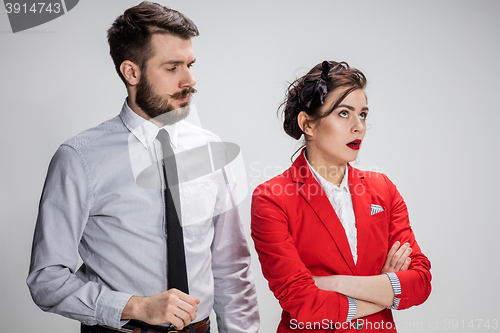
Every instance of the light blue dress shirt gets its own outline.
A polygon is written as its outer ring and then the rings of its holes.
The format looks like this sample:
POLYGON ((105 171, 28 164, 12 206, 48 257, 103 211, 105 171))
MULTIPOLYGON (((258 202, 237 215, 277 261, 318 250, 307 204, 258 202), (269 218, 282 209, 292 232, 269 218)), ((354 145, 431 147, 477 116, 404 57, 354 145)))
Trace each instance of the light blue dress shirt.
MULTIPOLYGON (((100 324, 118 328, 127 322, 120 319, 122 310, 131 296, 152 296, 167 290, 166 233, 161 164, 161 144, 155 140, 159 127, 135 114, 125 102, 120 115, 72 138, 59 147, 50 164, 40 203, 33 244, 30 271, 27 281, 34 301, 42 310, 57 313, 90 325, 100 324), (158 166, 154 186, 137 186, 137 179, 141 171, 152 165, 158 166), (79 255, 84 264, 78 269, 79 255)), ((180 184, 181 206, 190 294, 200 299, 197 321, 209 316, 214 307, 220 332, 257 332, 259 323, 256 293, 252 275, 249 270, 250 254, 237 209, 227 192, 235 189, 236 185, 229 169, 226 179, 220 169, 201 177, 180 184)), ((164 128, 169 132, 175 154, 209 143, 220 141, 213 133, 182 121, 164 128)))

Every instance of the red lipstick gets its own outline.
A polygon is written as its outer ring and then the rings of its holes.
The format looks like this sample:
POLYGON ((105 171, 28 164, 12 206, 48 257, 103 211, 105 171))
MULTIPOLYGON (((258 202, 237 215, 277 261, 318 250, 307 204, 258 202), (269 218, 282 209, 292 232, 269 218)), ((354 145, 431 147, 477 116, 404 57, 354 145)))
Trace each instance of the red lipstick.
POLYGON ((353 141, 348 143, 347 146, 352 149, 355 150, 359 150, 360 148, 361 142, 363 142, 359 139, 355 139, 357 140, 353 140, 353 141))

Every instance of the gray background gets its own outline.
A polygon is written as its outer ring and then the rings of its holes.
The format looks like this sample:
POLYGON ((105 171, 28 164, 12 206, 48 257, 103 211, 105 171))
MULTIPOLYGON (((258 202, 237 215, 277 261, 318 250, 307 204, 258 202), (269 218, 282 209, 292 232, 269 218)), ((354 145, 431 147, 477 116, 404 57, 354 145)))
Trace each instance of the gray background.
MULTIPOLYGON (((204 127, 241 146, 246 166, 249 189, 289 167, 291 154, 301 145, 284 134, 275 112, 283 97, 287 83, 324 59, 345 61, 363 71, 368 77, 369 127, 358 161, 360 167, 386 173, 398 187, 408 205, 412 224, 421 248, 432 262, 433 292, 425 305, 394 313, 400 332, 459 331, 468 330, 491 331, 494 319, 499 320, 498 247, 498 145, 500 54, 500 1, 257 1, 161 1, 166 5, 183 12, 198 25, 201 35, 193 40, 197 62, 195 68, 198 92, 194 100, 204 127)), ((0 312, 2 332, 78 332, 78 323, 56 315, 44 313, 34 305, 25 284, 38 202, 49 161, 59 144, 76 134, 116 115, 126 95, 126 90, 116 74, 108 52, 106 30, 117 16, 139 1, 86 0, 60 18, 22 33, 12 34, 5 11, 0 9, 0 96, 2 120, 0 124, 1 146, 0 312)), ((280 317, 280 309, 262 276, 257 256, 252 252, 262 320, 261 332, 274 332, 280 317)), ((248 195, 241 205, 241 213, 249 241, 250 201, 248 195)))

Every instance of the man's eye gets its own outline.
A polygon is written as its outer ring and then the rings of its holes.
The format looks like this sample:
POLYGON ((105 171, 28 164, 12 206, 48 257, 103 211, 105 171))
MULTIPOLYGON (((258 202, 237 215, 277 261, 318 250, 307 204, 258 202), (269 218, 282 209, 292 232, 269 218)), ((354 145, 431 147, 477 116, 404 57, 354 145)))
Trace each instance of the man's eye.
POLYGON ((171 72, 175 71, 177 68, 178 67, 174 67, 166 69, 171 72))

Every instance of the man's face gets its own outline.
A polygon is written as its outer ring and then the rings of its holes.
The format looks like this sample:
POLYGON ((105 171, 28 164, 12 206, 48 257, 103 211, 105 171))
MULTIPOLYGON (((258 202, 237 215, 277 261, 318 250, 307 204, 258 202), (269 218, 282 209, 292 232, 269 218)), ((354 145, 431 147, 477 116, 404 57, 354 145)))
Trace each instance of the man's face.
POLYGON ((155 118, 168 112, 172 119, 162 122, 167 123, 173 123, 186 117, 189 112, 190 95, 196 91, 193 87, 196 83, 192 71, 192 66, 195 60, 192 46, 191 39, 183 39, 171 35, 163 34, 153 34, 151 42, 153 52, 153 56, 146 62, 146 68, 141 74, 139 82, 137 86, 135 102, 144 112, 149 118, 155 118))

